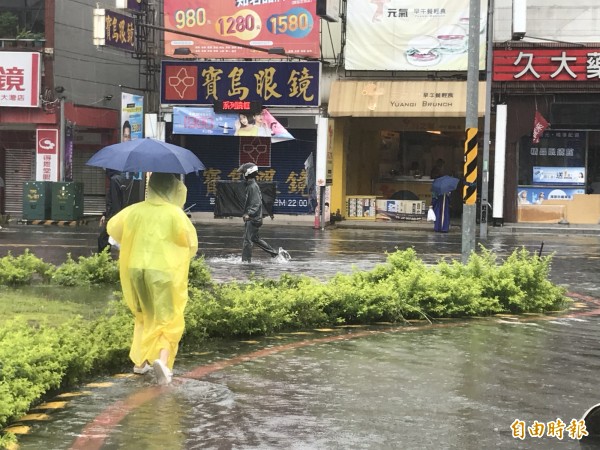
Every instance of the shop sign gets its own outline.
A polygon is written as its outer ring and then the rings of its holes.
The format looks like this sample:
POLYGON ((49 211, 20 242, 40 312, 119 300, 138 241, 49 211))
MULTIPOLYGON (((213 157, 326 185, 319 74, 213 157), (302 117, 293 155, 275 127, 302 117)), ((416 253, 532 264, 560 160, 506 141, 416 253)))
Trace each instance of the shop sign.
MULTIPOLYGON (((346 0, 346 44, 344 52, 345 70, 439 71, 466 71, 469 63, 468 47, 470 24, 469 6, 472 1, 466 0, 430 0, 426 2, 377 0, 346 0)), ((480 14, 474 28, 478 30, 479 48, 478 64, 480 69, 485 69, 488 0, 480 0, 480 14)))
POLYGON ((134 51, 135 47, 135 29, 134 18, 106 9, 105 14, 105 45, 111 47, 118 48, 122 50, 134 51))
POLYGON ((39 105, 41 74, 40 53, 24 52, 1 52, 2 57, 0 61, 0 107, 38 107, 39 105))
POLYGON ((58 181, 59 177, 59 159, 58 155, 59 139, 59 133, 58 129, 36 129, 36 181, 58 181))
POLYGON ((258 102, 254 102, 238 100, 233 101, 227 100, 223 101, 219 100, 214 102, 214 111, 217 113, 242 113, 249 114, 258 113, 262 110, 262 105, 258 102))
POLYGON ((600 48, 565 48, 547 49, 534 48, 522 49, 508 50, 494 50, 493 57, 493 81, 535 81, 539 82, 548 81, 581 81, 596 82, 600 81, 600 48))
POLYGON ((268 49, 278 48, 290 54, 320 58, 319 42, 320 20, 316 13, 317 0, 238 0, 232 1, 164 0, 164 27, 174 32, 164 32, 165 55, 176 57, 183 55, 184 59, 190 55, 200 58, 215 59, 236 59, 240 58, 265 59, 281 58, 277 55, 234 45, 238 44, 268 49), (199 36, 197 37, 177 34, 176 30, 199 36), (186 49, 181 53, 175 52, 178 49, 186 49))
POLYGON ((218 101, 254 101, 271 106, 320 106, 320 62, 256 62, 252 61, 224 62, 185 62, 163 61, 161 75, 161 103, 176 105, 212 105, 218 101))
MULTIPOLYGON (((465 117, 467 101, 467 83, 461 82, 381 81, 334 81, 331 90, 328 113, 333 117, 347 116, 360 117, 465 117)), ((478 115, 483 117, 485 105, 485 83, 480 81, 478 95, 478 115)))

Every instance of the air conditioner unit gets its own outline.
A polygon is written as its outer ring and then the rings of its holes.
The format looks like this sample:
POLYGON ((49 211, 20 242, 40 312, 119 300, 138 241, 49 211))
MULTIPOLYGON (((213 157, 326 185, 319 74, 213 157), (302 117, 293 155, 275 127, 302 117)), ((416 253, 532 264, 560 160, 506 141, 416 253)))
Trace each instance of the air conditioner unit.
POLYGON ((318 16, 329 22, 337 22, 339 19, 339 6, 340 0, 317 0, 316 11, 318 16))
POLYGON ((520 40, 524 38, 526 33, 527 0, 513 0, 512 5, 512 40, 520 40))

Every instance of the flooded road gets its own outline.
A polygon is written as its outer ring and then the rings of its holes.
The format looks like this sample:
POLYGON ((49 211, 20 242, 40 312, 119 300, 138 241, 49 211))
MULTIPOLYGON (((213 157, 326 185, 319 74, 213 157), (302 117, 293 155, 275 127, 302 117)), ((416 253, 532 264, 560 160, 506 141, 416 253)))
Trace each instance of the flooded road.
POLYGON ((35 424, 30 434, 21 437, 21 449, 131 449, 442 449, 528 449, 579 448, 579 443, 566 435, 562 440, 554 437, 515 439, 509 426, 518 419, 530 426, 536 421, 546 423, 561 420, 567 425, 600 399, 597 387, 597 374, 600 369, 600 349, 596 339, 600 319, 596 317, 519 321, 506 318, 399 328, 355 328, 329 332, 312 331, 305 335, 280 335, 251 342, 215 342, 193 354, 182 355, 176 363, 176 381, 172 387, 157 388, 151 378, 128 376, 100 379, 78 392, 79 396, 68 398, 64 409, 50 411, 50 421, 35 424))
MULTIPOLYGON (((588 408, 600 401, 597 378, 600 368, 600 317, 593 302, 579 305, 570 317, 501 317, 464 321, 439 321, 431 325, 348 327, 278 335, 244 341, 213 341, 177 357, 174 386, 157 389, 152 376, 140 377, 127 374, 99 379, 66 396, 54 398, 63 407, 44 407, 32 412, 48 414, 47 420, 23 421, 31 427, 29 433, 20 437, 21 449, 382 449, 548 449, 581 448, 566 432, 562 440, 552 436, 513 438, 511 426, 516 419, 527 425, 577 421, 588 408)), ((461 235, 411 231, 335 229, 323 231, 299 227, 265 227, 261 236, 275 247, 284 247, 293 256, 290 262, 277 262, 255 248, 253 264, 240 263, 242 226, 198 226, 200 249, 217 281, 247 280, 252 277, 276 277, 284 273, 304 274, 325 279, 339 272, 370 269, 385 260, 385 253, 414 246, 420 258, 432 263, 443 257, 460 259, 461 235)), ((571 291, 599 298, 597 277, 600 267, 600 244, 598 236, 521 235, 494 234, 483 244, 503 257, 522 247, 537 252, 543 244, 543 254, 554 253, 551 278, 571 291)), ((46 251, 58 263, 66 250, 86 256, 94 250, 96 233, 80 233, 75 236, 44 233, 33 252, 46 251)), ((5 234, 0 239, 0 253, 11 248, 5 234)), ((23 246, 11 247, 16 255, 23 246)))

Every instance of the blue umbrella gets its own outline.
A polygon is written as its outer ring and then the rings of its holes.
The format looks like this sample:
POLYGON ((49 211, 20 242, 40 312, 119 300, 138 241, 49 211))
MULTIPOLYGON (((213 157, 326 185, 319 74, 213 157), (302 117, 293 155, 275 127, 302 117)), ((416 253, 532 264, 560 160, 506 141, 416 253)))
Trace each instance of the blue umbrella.
POLYGON ((432 193, 436 195, 443 195, 452 191, 456 189, 457 186, 460 179, 453 177, 445 175, 435 179, 432 184, 432 193))
POLYGON ((204 170, 205 166, 190 150, 152 138, 142 138, 110 145, 100 150, 87 161, 87 165, 117 170, 121 172, 153 172, 185 174, 204 170))

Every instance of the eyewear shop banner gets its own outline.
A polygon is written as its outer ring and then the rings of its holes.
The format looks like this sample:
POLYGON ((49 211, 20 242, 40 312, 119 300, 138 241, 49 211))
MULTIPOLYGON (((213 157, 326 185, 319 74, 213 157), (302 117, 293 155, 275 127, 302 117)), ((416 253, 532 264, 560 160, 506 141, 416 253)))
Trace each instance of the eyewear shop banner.
MULTIPOLYGON (((346 70, 402 70, 409 71, 432 70, 467 70, 468 64, 469 6, 470 0, 431 0, 427 2, 400 0, 347 0, 347 20, 345 66, 346 70)), ((476 28, 479 32, 480 49, 479 62, 480 70, 485 68, 487 0, 481 0, 480 16, 476 28)))
POLYGON ((320 106, 320 62, 314 62, 201 62, 187 62, 163 61, 161 75, 161 103, 175 105, 211 105, 218 101, 253 101, 270 106, 320 106))
POLYGON ((276 55, 232 45, 236 43, 268 49, 281 48, 288 54, 316 57, 320 57, 319 42, 320 21, 316 14, 317 0, 216 0, 209 1, 195 0, 164 0, 164 20, 166 28, 216 39, 222 42, 216 42, 169 32, 165 33, 165 54, 176 57, 180 55, 215 59, 262 58, 280 58, 276 55))

